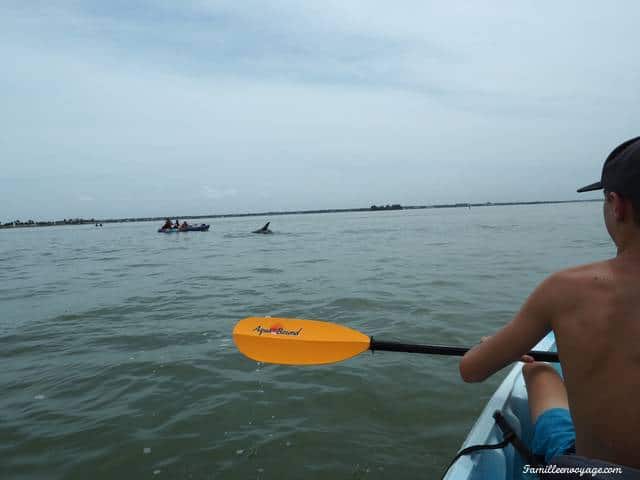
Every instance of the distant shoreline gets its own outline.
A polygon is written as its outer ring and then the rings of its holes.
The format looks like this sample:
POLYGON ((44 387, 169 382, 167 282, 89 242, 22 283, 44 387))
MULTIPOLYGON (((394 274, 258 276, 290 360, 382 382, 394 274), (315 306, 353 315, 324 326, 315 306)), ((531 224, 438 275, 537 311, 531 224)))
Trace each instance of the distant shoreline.
MULTIPOLYGON (((555 204, 601 202, 603 199, 586 199, 584 200, 563 200, 541 201, 507 202, 464 203, 409 206, 402 206, 396 203, 392 206, 382 207, 373 206, 368 208, 329 209, 313 210, 287 211, 275 211, 252 213, 219 214, 201 215, 170 216, 169 218, 177 218, 181 220, 187 220, 217 218, 229 218, 263 216, 312 214, 356 212, 378 212, 404 210, 448 208, 465 208, 478 207, 555 204)), ((81 225, 136 222, 162 222, 168 217, 149 217, 110 219, 69 219, 53 221, 43 221, 11 222, 0 225, 0 229, 24 228, 67 225, 81 225)))

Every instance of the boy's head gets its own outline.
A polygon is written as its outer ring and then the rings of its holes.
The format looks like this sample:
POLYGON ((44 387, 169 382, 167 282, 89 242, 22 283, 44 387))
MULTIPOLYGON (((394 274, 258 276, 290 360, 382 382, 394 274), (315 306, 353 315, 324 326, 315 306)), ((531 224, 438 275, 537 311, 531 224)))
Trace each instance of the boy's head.
POLYGON ((600 181, 594 183, 578 189, 577 192, 583 192, 603 189, 608 192, 615 192, 628 198, 640 198, 640 137, 636 137, 623 143, 614 149, 605 160, 600 181))
POLYGON ((634 227, 640 227, 640 137, 636 137, 623 143, 614 149, 605 160, 602 171, 601 180, 576 190, 582 192, 604 189, 605 197, 604 214, 608 232, 615 238, 614 232, 618 223, 628 224, 630 219, 634 227))

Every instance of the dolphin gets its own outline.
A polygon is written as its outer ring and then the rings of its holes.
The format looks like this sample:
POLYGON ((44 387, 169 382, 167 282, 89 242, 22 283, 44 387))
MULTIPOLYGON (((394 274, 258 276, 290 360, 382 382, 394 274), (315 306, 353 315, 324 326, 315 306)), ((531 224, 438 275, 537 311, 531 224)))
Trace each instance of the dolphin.
POLYGON ((270 222, 267 222, 263 227, 259 229, 252 232, 253 233, 265 234, 269 234, 273 232, 269 229, 269 226, 270 222))

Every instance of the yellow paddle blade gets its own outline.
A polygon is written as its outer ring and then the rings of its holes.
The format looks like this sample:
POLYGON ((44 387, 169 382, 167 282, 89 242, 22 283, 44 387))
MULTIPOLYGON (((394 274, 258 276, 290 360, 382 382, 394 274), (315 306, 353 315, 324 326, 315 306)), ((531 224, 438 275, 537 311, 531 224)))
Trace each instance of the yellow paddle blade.
POLYGON ((309 320, 262 317, 249 317, 238 322, 233 331, 233 339, 239 351, 249 358, 261 362, 294 365, 308 365, 332 363, 350 358, 368 349, 370 344, 370 337, 346 327, 328 322, 309 320))

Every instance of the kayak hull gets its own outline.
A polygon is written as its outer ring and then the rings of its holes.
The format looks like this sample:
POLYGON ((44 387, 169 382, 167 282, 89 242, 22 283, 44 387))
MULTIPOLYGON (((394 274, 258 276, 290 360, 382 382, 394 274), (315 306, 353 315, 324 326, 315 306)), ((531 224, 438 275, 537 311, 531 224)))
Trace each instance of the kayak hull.
MULTIPOLYGON (((500 411, 519 437, 529 446, 533 432, 533 427, 530 419, 527 394, 522 373, 522 364, 518 363, 511 370, 488 402, 469 433, 461 448, 465 448, 472 445, 493 444, 502 441, 503 435, 496 424, 493 415, 496 410, 500 411)), ((513 479, 518 480, 532 477, 528 475, 522 475, 524 462, 511 444, 503 449, 483 451, 464 456, 458 459, 450 469, 444 479, 449 480, 513 479)), ((535 350, 546 351, 556 351, 555 336, 551 332, 535 346, 535 350)), ((559 370, 559 365, 553 366, 559 370)))
POLYGON ((202 225, 197 225, 189 226, 185 229, 180 228, 180 229, 173 228, 169 229, 162 229, 162 228, 157 231, 160 233, 176 233, 180 232, 201 231, 208 231, 210 227, 210 225, 204 224, 200 224, 202 225))

